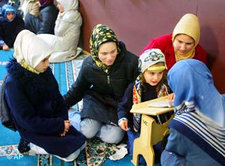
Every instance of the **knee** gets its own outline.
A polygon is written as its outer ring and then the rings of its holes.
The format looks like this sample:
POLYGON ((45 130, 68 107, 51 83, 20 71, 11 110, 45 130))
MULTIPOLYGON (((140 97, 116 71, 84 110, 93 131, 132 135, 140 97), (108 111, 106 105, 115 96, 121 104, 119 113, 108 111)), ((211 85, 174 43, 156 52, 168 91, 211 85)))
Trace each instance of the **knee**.
POLYGON ((104 126, 102 127, 100 137, 102 141, 109 143, 113 143, 117 144, 118 143, 122 140, 124 135, 124 131, 122 130, 118 127, 113 126, 113 127, 107 130, 106 128, 108 128, 104 126), (106 130, 104 131, 102 131, 102 130, 106 130))
POLYGON ((95 136, 99 130, 100 128, 100 123, 94 120, 90 119, 85 119, 81 121, 80 126, 80 130, 83 135, 87 138, 89 139, 95 136))
POLYGON ((172 152, 171 152, 164 150, 161 155, 160 160, 161 165, 164 166, 181 166, 186 165, 185 158, 178 155, 172 152))

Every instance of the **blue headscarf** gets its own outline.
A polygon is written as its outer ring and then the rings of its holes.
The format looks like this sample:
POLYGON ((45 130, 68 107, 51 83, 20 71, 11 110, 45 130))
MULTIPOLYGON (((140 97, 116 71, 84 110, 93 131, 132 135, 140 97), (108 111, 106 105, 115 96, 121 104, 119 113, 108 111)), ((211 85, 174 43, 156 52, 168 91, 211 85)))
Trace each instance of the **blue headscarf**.
POLYGON ((174 104, 175 108, 175 113, 182 114, 182 109, 185 105, 189 111, 196 109, 222 127, 225 127, 225 97, 218 92, 214 85, 213 79, 211 73, 205 64, 197 60, 191 59, 185 59, 187 60, 182 60, 178 62, 172 67, 168 73, 168 81, 171 88, 175 94, 174 104))
POLYGON ((1 13, 4 19, 5 20, 10 22, 14 20, 16 16, 16 9, 10 5, 9 4, 5 4, 5 6, 4 4, 1 10, 1 13), (14 19, 12 20, 8 20, 7 17, 8 12, 9 13, 13 13, 14 15, 14 19))

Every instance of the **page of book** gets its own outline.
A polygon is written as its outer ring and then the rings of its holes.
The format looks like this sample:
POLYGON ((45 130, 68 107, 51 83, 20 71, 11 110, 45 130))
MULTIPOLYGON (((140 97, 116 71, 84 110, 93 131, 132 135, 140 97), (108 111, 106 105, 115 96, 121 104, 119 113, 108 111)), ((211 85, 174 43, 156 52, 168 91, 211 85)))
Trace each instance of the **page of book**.
POLYGON ((168 108, 173 107, 173 103, 171 102, 167 99, 163 100, 154 102, 148 104, 149 107, 159 107, 168 108))

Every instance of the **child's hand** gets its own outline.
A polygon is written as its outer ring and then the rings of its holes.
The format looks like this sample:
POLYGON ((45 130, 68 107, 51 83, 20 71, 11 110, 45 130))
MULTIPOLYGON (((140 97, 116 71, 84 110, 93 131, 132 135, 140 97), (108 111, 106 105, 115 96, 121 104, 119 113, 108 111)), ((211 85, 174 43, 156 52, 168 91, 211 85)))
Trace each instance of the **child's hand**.
POLYGON ((176 94, 172 93, 168 95, 169 102, 171 103, 171 107, 174 100, 175 96, 175 95, 176 94))
POLYGON ((64 123, 65 129, 64 127, 64 132, 59 135, 61 136, 65 136, 67 132, 68 132, 71 125, 69 120, 65 120, 64 123))
POLYGON ((129 130, 128 125, 128 121, 127 120, 123 120, 119 123, 119 127, 120 126, 122 130, 127 131, 129 130))
POLYGON ((10 49, 7 44, 3 44, 5 45, 2 45, 2 49, 5 50, 9 50, 10 49))

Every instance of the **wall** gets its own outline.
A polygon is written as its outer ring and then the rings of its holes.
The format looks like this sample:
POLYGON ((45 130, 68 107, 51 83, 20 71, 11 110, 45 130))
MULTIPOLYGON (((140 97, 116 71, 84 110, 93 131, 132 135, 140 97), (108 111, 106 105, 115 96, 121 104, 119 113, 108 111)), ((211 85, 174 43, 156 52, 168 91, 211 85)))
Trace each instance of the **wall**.
POLYGON ((151 39, 166 33, 171 33, 178 20, 186 13, 195 13, 199 18, 201 26, 201 36, 200 43, 209 55, 209 66, 212 72, 216 86, 221 93, 225 93, 225 78, 223 73, 225 73, 225 46, 224 42, 225 36, 225 14, 224 10, 225 6, 225 1, 221 0, 147 0, 80 0, 81 13, 83 18, 82 37, 83 47, 87 50, 89 50, 89 39, 92 29, 95 25, 100 23, 105 24, 112 28, 116 32, 118 39, 125 42, 128 50, 138 55, 140 52, 147 44, 151 39))

